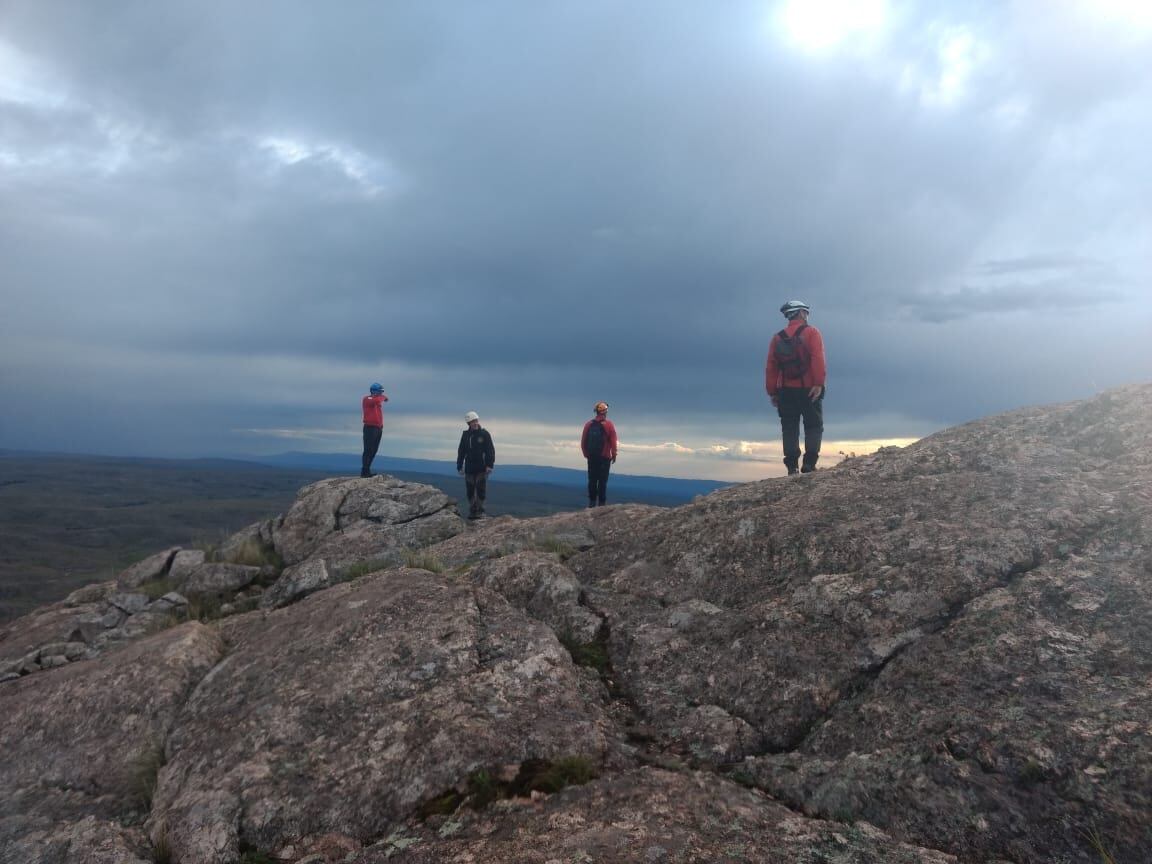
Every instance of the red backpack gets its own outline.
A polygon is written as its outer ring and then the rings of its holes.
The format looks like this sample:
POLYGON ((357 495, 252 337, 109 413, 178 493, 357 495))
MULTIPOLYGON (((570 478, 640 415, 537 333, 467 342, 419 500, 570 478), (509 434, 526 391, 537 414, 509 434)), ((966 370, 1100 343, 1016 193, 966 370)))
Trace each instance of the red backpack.
POLYGON ((784 379, 801 379, 809 370, 811 363, 811 355, 801 336, 802 332, 807 328, 808 324, 803 324, 795 330, 793 335, 789 336, 786 329, 779 332, 775 341, 774 354, 778 366, 782 373, 784 379))

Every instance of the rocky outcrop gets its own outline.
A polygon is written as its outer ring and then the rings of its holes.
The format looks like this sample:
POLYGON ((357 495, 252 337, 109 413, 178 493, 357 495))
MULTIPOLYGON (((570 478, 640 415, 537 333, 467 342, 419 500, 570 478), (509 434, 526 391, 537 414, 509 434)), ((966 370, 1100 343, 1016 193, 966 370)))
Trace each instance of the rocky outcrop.
POLYGON ((439 492, 388 478, 325 481, 305 489, 290 513, 238 532, 210 562, 171 548, 110 583, 87 588, 0 631, 0 740, 0 846, 10 861, 231 862, 263 856, 286 862, 844 861, 897 862, 1099 862, 1103 847, 1119 861, 1143 861, 1152 841, 1152 388, 1144 384, 1079 403, 1013 411, 816 473, 737 486, 673 510, 624 505, 530 520, 496 519, 465 527, 439 492), (220 620, 146 635, 157 594, 176 585, 221 595, 220 620), (149 765, 146 797, 124 766, 149 765))

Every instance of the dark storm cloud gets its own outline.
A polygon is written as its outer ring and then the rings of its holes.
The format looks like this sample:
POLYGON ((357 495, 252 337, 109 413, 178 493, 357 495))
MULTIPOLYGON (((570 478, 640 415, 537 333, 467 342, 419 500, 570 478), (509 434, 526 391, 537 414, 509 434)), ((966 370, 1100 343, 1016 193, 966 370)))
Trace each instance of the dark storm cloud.
MULTIPOLYGON (((725 419, 762 409, 762 355, 786 297, 808 298, 828 339, 835 397, 849 426, 875 413, 928 429, 983 410, 1019 404, 1023 394, 970 359, 971 327, 994 332, 987 315, 1037 314, 1031 323, 1009 322, 1032 351, 1030 396, 1062 399, 1118 372, 1071 370, 1047 345, 1070 324, 1050 318, 1126 309, 1130 327, 1148 319, 1147 266, 1128 241, 1150 222, 1143 196, 1115 178, 1147 179, 1147 168, 1125 141, 1148 138, 1148 113, 1107 114, 1149 96, 1139 45, 1094 29, 1076 42, 1071 72, 1066 48, 1074 26, 1047 19, 1024 27, 1009 6, 961 11, 892 6, 887 35, 872 49, 810 54, 773 29, 773 4, 441 3, 343 3, 327 9, 304 3, 9 3, 0 57, 23 76, 0 94, 0 246, 5 254, 4 304, 16 314, 0 327, 20 345, 21 375, 53 380, 67 368, 58 340, 93 356, 120 351, 203 359, 232 370, 198 410, 230 415, 265 365, 289 356, 333 371, 402 365, 432 371, 444 384, 409 396, 430 413, 479 391, 501 406, 528 404, 548 415, 594 391, 615 393, 658 426, 692 408, 725 419)), ((1152 374, 1136 357, 1129 374, 1152 374)))

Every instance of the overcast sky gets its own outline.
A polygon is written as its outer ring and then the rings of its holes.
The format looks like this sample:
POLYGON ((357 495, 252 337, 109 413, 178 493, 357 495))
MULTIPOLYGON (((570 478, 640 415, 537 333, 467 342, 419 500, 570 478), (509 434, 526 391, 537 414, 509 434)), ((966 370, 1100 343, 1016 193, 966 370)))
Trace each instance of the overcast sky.
POLYGON ((389 394, 382 454, 453 459, 464 412, 476 409, 495 438, 498 462, 580 465, 576 439, 596 400, 608 400, 624 445, 616 471, 732 479, 780 474, 779 424, 762 388, 765 353, 784 299, 806 300, 829 351, 825 454, 860 452, 1013 407, 1082 397, 1113 385, 1152 378, 1152 5, 1144 0, 1001 2, 705 2, 346 0, 340 3, 228 0, 0 0, 0 447, 151 456, 245 455, 297 450, 359 452, 359 399, 377 379, 389 394))

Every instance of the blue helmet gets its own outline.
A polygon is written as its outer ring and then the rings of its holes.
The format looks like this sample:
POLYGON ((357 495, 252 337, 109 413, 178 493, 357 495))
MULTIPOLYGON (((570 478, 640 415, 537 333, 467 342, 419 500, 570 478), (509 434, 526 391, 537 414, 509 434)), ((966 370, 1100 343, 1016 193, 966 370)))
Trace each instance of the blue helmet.
POLYGON ((380 383, 372 383, 370 387, 370 393, 383 393, 383 388, 380 383))

